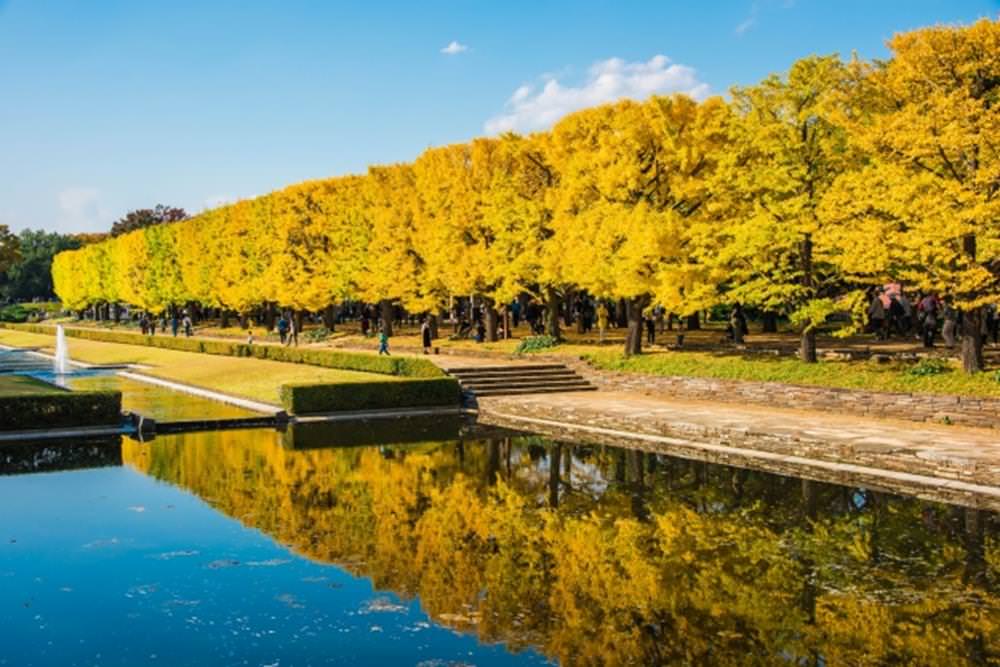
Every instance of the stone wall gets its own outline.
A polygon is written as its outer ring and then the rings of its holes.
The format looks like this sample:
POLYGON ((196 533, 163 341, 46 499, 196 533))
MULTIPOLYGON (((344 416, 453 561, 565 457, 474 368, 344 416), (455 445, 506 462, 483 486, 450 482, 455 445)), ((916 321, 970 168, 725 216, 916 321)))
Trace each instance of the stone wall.
POLYGON ((1000 429, 1000 399, 918 394, 878 392, 777 383, 670 376, 660 376, 599 370, 581 361, 567 364, 601 389, 635 392, 653 396, 666 396, 685 399, 761 405, 782 408, 815 410, 868 417, 900 419, 913 421, 958 424, 968 426, 1000 429))

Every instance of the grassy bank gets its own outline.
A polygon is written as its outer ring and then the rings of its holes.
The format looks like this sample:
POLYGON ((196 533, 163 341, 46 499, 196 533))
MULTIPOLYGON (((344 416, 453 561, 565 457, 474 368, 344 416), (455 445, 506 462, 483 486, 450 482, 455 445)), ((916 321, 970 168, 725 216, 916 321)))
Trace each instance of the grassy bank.
POLYGON ((782 383, 890 392, 954 395, 1000 398, 1000 379, 997 371, 972 375, 965 375, 954 362, 944 362, 944 372, 922 375, 915 368, 914 364, 898 363, 880 364, 873 361, 821 361, 815 364, 808 364, 787 357, 746 357, 694 352, 661 352, 626 358, 619 352, 597 352, 584 355, 597 368, 665 376, 681 376, 782 383))
MULTIPOLYGON (((316 366, 326 368, 405 377, 443 377, 443 372, 429 360, 410 356, 384 356, 366 352, 344 351, 305 346, 301 347, 266 344, 249 345, 244 342, 208 338, 165 335, 156 336, 119 330, 115 331, 90 327, 65 326, 66 337, 99 342, 142 346, 173 351, 233 357, 239 357, 316 366)), ((24 324, 3 324, 3 328, 17 331, 52 336, 56 330, 50 325, 24 324)))
MULTIPOLYGON (((303 382, 354 383, 373 381, 394 381, 396 377, 244 357, 234 357, 178 351, 140 345, 131 345, 73 338, 68 341, 71 359, 96 364, 141 364, 149 367, 141 372, 158 377, 276 404, 280 403, 280 388, 282 384, 303 382)), ((38 347, 50 352, 54 349, 54 336, 0 328, 0 343, 20 347, 38 347)))
POLYGON ((117 392, 70 392, 33 378, 22 376, 0 376, 0 431, 9 430, 107 425, 118 424, 121 419, 121 394, 117 392))
POLYGON ((48 383, 30 377, 18 375, 0 375, 0 398, 9 397, 32 396, 64 393, 63 391, 48 383))

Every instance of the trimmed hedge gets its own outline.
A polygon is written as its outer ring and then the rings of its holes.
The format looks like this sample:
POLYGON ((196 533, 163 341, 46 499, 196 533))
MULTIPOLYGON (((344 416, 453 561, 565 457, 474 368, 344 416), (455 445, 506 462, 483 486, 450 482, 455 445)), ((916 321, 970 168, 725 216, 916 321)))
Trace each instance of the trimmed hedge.
POLYGON ((379 381, 355 383, 334 383, 330 384, 298 383, 286 384, 281 387, 281 403, 288 413, 299 415, 314 413, 418 407, 458 406, 460 402, 460 391, 457 379, 449 377, 437 378, 423 378, 401 381, 379 381))
MULTIPOLYGON (((403 357, 268 345, 248 345, 241 343, 164 335, 155 336, 84 328, 64 327, 66 336, 93 341, 146 346, 179 351, 210 354, 224 356, 247 357, 284 362, 305 364, 337 369, 416 378, 436 378, 445 376, 444 372, 434 364, 426 359, 403 357)), ((15 330, 52 335, 54 331, 53 327, 33 324, 0 325, 15 330)))
POLYGON ((122 421, 121 403, 123 398, 120 391, 89 391, 87 392, 55 392, 46 394, 0 397, 0 430, 14 430, 65 427, 117 425, 122 421))

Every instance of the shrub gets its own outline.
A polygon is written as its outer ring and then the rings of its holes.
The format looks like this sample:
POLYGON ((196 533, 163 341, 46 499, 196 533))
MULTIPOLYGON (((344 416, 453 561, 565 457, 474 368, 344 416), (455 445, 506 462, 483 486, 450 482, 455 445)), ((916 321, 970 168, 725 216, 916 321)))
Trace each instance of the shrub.
MULTIPOLYGON (((430 378, 445 376, 444 372, 429 360, 410 357, 382 356, 365 353, 268 345, 251 345, 235 342, 182 337, 174 337, 170 335, 144 336, 140 334, 84 328, 64 327, 65 334, 71 337, 95 341, 147 346, 173 350, 226 356, 249 357, 292 363, 299 363, 337 369, 407 377, 430 378)), ((51 326, 24 324, 10 327, 19 330, 50 335, 54 332, 51 326)))
POLYGON ((23 429, 107 425, 116 425, 121 423, 121 393, 116 391, 68 392, 44 394, 0 397, 0 430, 19 430, 23 429))
POLYGON ((0 322, 22 323, 27 321, 29 315, 29 311, 19 304, 13 304, 0 308, 0 322))
POLYGON ((320 327, 313 329, 307 329, 302 335, 307 341, 314 342, 319 342, 327 339, 332 335, 331 331, 324 327, 320 327))
POLYGON ((281 389, 282 406, 290 413, 299 415, 312 413, 439 406, 459 406, 460 391, 457 379, 449 377, 436 378, 425 378, 402 381, 380 381, 353 383, 336 383, 328 384, 296 383, 283 385, 281 389))
POLYGON ((523 354, 550 348, 554 347, 560 343, 557 338, 547 335, 525 337, 521 341, 515 350, 515 354, 523 354))
POLYGON ((926 358, 904 371, 907 375, 915 377, 923 377, 937 375, 949 372, 951 369, 946 360, 934 358, 926 358))

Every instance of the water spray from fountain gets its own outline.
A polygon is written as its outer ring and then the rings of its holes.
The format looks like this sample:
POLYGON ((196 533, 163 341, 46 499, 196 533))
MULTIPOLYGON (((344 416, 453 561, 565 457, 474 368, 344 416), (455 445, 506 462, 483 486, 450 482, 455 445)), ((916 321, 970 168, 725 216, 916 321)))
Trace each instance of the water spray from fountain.
POLYGON ((64 375, 68 372, 69 362, 69 358, 64 329, 62 325, 57 325, 56 332, 56 347, 54 363, 54 370, 57 375, 64 375))

